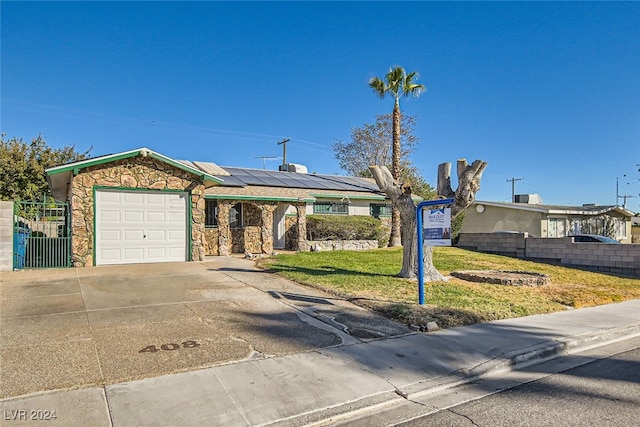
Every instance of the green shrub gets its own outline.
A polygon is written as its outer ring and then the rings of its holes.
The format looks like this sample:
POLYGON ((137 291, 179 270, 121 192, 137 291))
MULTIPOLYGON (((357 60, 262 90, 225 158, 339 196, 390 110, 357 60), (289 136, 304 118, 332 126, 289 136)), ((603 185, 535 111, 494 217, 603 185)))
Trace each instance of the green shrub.
POLYGON ((307 218, 307 238, 310 240, 381 240, 383 232, 380 220, 370 216, 354 216, 322 215, 309 215, 307 218))

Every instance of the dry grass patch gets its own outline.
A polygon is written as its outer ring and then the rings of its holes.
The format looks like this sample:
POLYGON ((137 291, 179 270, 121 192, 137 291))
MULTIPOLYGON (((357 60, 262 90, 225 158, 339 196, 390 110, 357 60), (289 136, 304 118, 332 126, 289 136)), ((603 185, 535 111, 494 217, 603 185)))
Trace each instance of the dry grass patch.
POLYGON ((595 273, 453 248, 437 247, 434 252, 434 264, 444 275, 456 270, 516 270, 548 274, 552 284, 539 287, 522 287, 474 283, 453 278, 446 282, 426 283, 425 288, 426 305, 421 307, 417 303, 417 282, 395 277, 401 266, 401 248, 361 252, 342 251, 281 255, 261 261, 262 266, 299 283, 315 287, 375 310, 389 317, 404 323, 422 325, 429 321, 436 321, 442 328, 494 320, 560 311, 565 309, 599 305, 631 299, 640 298, 640 280, 595 273))

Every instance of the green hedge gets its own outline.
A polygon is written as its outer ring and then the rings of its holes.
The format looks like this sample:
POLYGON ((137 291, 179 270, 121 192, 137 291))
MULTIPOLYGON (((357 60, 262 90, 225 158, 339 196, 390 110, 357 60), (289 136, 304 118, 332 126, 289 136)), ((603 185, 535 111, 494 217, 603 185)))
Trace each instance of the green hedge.
POLYGON ((309 215, 307 218, 307 236, 308 240, 380 240, 384 234, 380 220, 370 216, 351 216, 329 215, 309 215))

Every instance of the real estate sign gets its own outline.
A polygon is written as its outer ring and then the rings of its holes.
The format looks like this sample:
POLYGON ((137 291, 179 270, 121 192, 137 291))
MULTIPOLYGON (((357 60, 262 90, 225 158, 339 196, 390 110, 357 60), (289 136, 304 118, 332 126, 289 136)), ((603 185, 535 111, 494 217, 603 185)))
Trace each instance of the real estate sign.
POLYGON ((451 246, 451 208, 441 208, 439 209, 423 209, 423 244, 434 246, 451 246))

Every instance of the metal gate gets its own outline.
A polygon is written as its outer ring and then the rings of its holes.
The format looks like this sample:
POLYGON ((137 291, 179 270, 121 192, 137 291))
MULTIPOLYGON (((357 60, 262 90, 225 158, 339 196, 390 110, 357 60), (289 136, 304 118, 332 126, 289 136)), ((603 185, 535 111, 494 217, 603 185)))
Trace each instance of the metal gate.
POLYGON ((52 201, 19 201, 14 204, 14 252, 13 269, 38 268, 71 267, 71 240, 69 208, 67 203, 60 203, 52 201))

